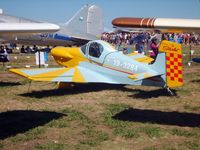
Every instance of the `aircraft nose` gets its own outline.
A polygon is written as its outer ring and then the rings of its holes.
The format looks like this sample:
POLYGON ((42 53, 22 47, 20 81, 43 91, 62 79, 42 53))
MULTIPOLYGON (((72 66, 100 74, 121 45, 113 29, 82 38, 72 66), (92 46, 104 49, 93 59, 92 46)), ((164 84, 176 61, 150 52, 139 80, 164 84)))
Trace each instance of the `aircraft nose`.
POLYGON ((63 47, 56 47, 52 49, 51 52, 51 53, 53 57, 57 57, 61 58, 70 59, 74 57, 68 52, 71 52, 67 49, 69 48, 63 47))

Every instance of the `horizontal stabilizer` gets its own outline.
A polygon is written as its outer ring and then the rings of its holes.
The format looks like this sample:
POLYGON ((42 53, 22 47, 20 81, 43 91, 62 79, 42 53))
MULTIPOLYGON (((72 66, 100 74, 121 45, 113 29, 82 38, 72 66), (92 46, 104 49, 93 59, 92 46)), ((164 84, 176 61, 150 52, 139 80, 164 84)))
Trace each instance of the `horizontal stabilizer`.
POLYGON ((155 73, 157 72, 151 73, 146 72, 144 73, 130 75, 127 77, 135 81, 137 81, 149 78, 161 75, 162 74, 155 73))
POLYGON ((129 57, 134 59, 134 60, 139 62, 142 63, 147 64, 151 63, 154 59, 152 59, 152 58, 139 53, 134 52, 129 54, 126 56, 130 56, 129 57))

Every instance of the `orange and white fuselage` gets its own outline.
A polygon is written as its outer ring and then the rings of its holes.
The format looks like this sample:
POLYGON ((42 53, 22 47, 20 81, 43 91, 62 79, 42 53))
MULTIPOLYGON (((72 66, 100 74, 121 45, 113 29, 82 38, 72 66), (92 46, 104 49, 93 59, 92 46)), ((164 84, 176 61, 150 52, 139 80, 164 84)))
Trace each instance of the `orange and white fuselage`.
POLYGON ((115 18, 112 22, 113 25, 117 27, 134 28, 142 28, 159 29, 169 29, 181 31, 196 31, 200 32, 200 19, 184 19, 166 18, 136 18, 123 17, 119 18, 115 18))

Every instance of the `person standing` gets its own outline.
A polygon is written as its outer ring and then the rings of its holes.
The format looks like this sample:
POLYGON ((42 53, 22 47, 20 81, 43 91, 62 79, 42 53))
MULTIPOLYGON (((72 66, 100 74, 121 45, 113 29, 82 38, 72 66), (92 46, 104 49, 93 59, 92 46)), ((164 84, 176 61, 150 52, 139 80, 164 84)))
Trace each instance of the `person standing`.
POLYGON ((137 51, 139 51, 137 52, 145 55, 144 45, 145 43, 145 36, 142 34, 140 34, 136 36, 134 40, 136 41, 136 46, 135 44, 136 50, 137 51))
POLYGON ((158 43, 157 45, 158 39, 157 38, 153 38, 151 41, 150 48, 152 51, 150 53, 150 57, 154 59, 154 62, 157 56, 159 51, 158 50, 160 44, 158 43))
POLYGON ((4 63, 5 62, 9 62, 9 58, 6 48, 3 46, 1 46, 0 49, 0 61, 4 63))

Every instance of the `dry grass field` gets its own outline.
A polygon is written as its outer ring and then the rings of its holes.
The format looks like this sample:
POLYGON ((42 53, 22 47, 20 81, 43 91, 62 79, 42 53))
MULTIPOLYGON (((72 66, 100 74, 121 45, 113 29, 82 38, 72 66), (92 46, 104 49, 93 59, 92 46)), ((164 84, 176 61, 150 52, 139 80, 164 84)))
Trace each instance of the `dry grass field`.
MULTIPOLYGON (((196 150, 200 149, 200 64, 193 64, 189 67, 187 63, 189 59, 188 52, 188 47, 184 47, 184 71, 184 86, 179 88, 173 89, 177 96, 169 96, 165 90, 153 87, 129 86, 121 86, 102 84, 94 84, 78 85, 70 89, 60 90, 56 89, 56 84, 44 82, 30 82, 25 79, 9 73, 2 65, 0 68, 0 149, 5 150, 63 150, 67 149, 72 150, 102 150, 106 149, 117 150, 196 150)), ((29 54, 10 54, 11 62, 7 64, 16 67, 23 67, 26 65, 34 66, 34 56, 29 54)), ((196 55, 200 56, 200 47, 194 47, 196 55)), ((50 56, 49 66, 57 66, 50 56)))

